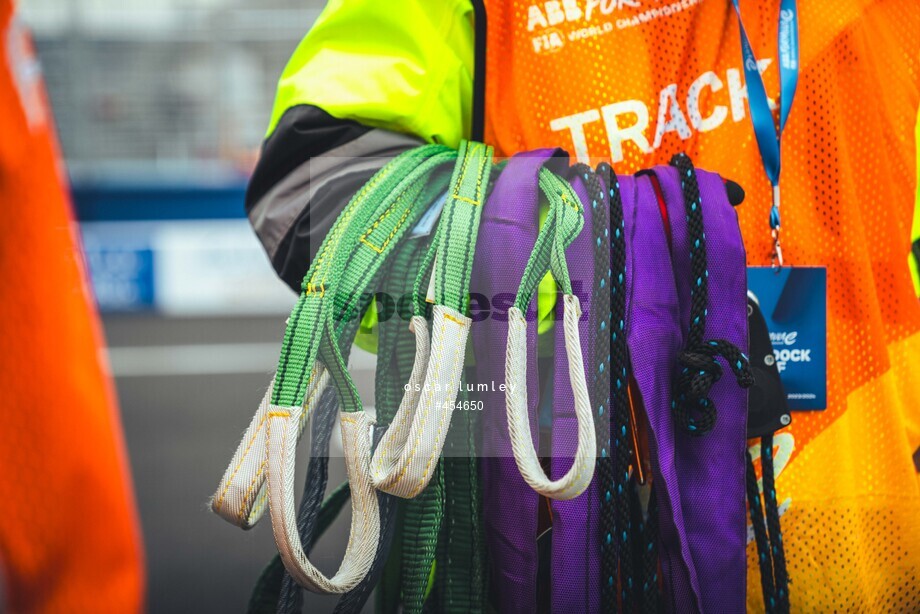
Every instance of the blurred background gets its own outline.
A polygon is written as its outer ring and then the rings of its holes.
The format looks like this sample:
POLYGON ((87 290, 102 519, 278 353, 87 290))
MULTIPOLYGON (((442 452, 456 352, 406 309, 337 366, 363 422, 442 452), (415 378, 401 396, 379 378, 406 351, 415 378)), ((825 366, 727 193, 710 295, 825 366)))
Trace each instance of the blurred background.
MULTIPOLYGON (((325 5, 321 0, 157 0, 19 0, 20 17, 31 28, 53 108, 93 284, 106 331, 109 358, 116 381, 147 553, 149 612, 243 612, 255 580, 275 551, 268 521, 245 534, 209 513, 207 503, 262 395, 275 365, 286 316, 297 297, 277 278, 243 215, 244 189, 267 126, 277 80, 287 59, 325 5)), ((348 517, 344 517, 317 546, 316 559, 325 572, 333 572, 343 553, 348 517)), ((359 353, 352 358, 358 382, 373 381, 373 358, 359 353)), ((334 601, 310 595, 306 611, 330 611, 334 601)), ((332 488, 345 478, 340 464, 334 464, 330 482, 332 488)), ((363 399, 372 400, 372 389, 361 389, 363 399)))

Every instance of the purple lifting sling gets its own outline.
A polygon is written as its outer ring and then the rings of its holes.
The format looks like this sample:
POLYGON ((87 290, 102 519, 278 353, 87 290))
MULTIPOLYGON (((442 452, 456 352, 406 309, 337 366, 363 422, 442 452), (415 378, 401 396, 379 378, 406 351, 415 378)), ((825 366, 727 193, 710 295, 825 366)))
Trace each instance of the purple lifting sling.
MULTIPOLYGON (((492 580, 495 587, 496 607, 503 612, 534 612, 536 607, 537 551, 537 508, 540 498, 522 479, 512 456, 502 392, 487 392, 484 396, 482 468, 486 531, 492 563, 492 580)), ((539 169, 548 161, 557 172, 567 168, 567 157, 552 158, 554 150, 540 150, 514 156, 504 169, 483 212, 472 289, 496 301, 503 292, 512 301, 537 236, 539 198, 537 184, 539 169)), ((586 493, 571 501, 553 501, 552 612, 597 611, 599 592, 599 539, 596 519, 599 502, 597 485, 593 482, 586 493)), ((556 348, 553 415, 552 479, 557 479, 567 471, 576 446, 577 430, 573 400, 568 381, 562 326, 556 327, 556 348)), ((503 382, 507 321, 493 312, 491 317, 476 324, 472 330, 479 381, 503 382)), ((591 357, 594 332, 590 326, 590 288, 594 277, 590 231, 579 236, 566 252, 584 314, 581 321, 582 351, 591 357)), ((529 354, 528 381, 531 424, 536 428, 539 393, 536 351, 529 354)), ((584 184, 577 180, 573 187, 583 202, 587 201, 584 184)), ((536 348, 537 338, 535 326, 528 331, 528 346, 536 348)), ((584 213, 590 219, 590 207, 584 213)), ((535 428, 534 441, 539 437, 535 428)))
MULTIPOLYGON (((484 504, 483 517, 491 565, 491 581, 497 610, 503 613, 531 613, 536 611, 537 549, 537 525, 539 496, 523 481, 513 456, 507 424, 505 393, 497 389, 504 382, 505 356, 508 331, 507 310, 513 302, 538 233, 539 196, 538 177, 540 168, 548 163, 553 170, 562 171, 567 167, 567 157, 552 158, 559 150, 546 149, 518 154, 510 160, 498 179, 482 213, 470 291, 484 295, 491 303, 490 316, 471 327, 478 382, 496 383, 480 396, 483 402, 481 472, 484 504)), ((531 350, 528 354, 528 400, 534 443, 538 441, 537 407, 539 402, 536 352, 531 350)), ((536 326, 527 330, 528 348, 536 348, 537 340, 536 326)))
MULTIPOLYGON (((715 428, 705 436, 695 437, 678 427, 675 438, 675 462, 687 542, 695 571, 700 609, 704 612, 745 612, 746 574, 745 456, 747 411, 747 393, 726 370, 725 376, 714 384, 709 394, 718 411, 715 428)), ((746 354, 748 350, 746 258, 736 212, 729 202, 722 179, 717 174, 696 170, 700 190, 709 274, 708 281, 709 300, 705 339, 722 338, 733 344, 746 354)), ((672 167, 655 167, 655 173, 659 180, 671 223, 674 278, 680 303, 681 331, 688 331, 690 316, 690 241, 678 170, 672 167)))
MULTIPOLYGON (((680 184, 675 168, 656 168, 670 217, 674 262, 650 177, 620 177, 627 241, 628 337, 633 369, 650 428, 650 444, 658 510, 664 607, 669 611, 743 612, 746 571, 744 463, 746 392, 728 377, 714 384, 710 396, 718 408, 718 426, 705 437, 691 437, 675 424, 670 408, 673 380, 689 319, 689 241, 680 184)), ((495 390, 483 393, 481 476, 483 480, 485 530, 491 563, 494 604, 500 612, 536 612, 538 495, 523 482, 512 455, 502 391, 507 324, 506 309, 512 302, 538 232, 538 171, 548 161, 557 172, 565 169, 566 158, 552 159, 555 150, 540 150, 514 156, 503 171, 483 211, 471 290, 490 299, 490 316, 472 327, 478 382, 495 382, 495 390)), ((709 314, 707 334, 725 339, 747 350, 745 257, 735 213, 719 176, 699 171, 699 179, 710 263, 709 314)), ((600 589, 598 512, 600 493, 595 480, 584 494, 570 501, 553 501, 552 578, 552 612, 598 611, 600 589)), ((576 443, 573 401, 565 376, 567 365, 558 329, 555 342, 552 479, 567 471, 576 443)), ((587 219, 585 230, 565 252, 585 314, 580 325, 584 356, 593 357, 590 294, 593 272, 590 223, 587 219)), ((538 382, 535 327, 528 328, 528 395, 533 437, 537 441, 538 382)), ((587 201, 584 185, 578 179, 573 184, 582 201, 587 201)))
MULTIPOLYGON (((601 502, 596 474, 587 490, 572 500, 552 500, 551 612, 562 614, 570 612, 599 612, 601 572, 600 567, 600 531, 598 523, 601 502)), ((579 297, 583 313, 579 323, 581 347, 589 384, 597 364, 594 354, 595 338, 598 332, 594 323, 595 315, 591 299, 597 273, 594 269, 591 200, 580 176, 571 181, 576 193, 584 204, 585 228, 566 250, 566 258, 570 271, 574 293, 579 297)), ((554 364, 551 479, 560 479, 571 467, 577 444, 578 429, 572 392, 568 379, 568 366, 563 328, 558 320, 554 330, 554 364)), ((592 391, 592 405, 597 406, 594 387, 592 391)), ((608 206, 606 199, 598 206, 608 206)), ((608 267, 600 273, 606 275, 608 267)))
POLYGON ((628 244, 627 281, 630 290, 628 308, 628 338, 633 371, 649 424, 650 449, 659 514, 659 554, 662 571, 664 605, 667 611, 691 612, 695 609, 695 595, 698 591, 695 570, 687 562, 692 559, 686 541, 675 456, 675 426, 670 411, 673 372, 676 368, 676 358, 683 342, 679 318, 680 308, 676 291, 667 237, 651 180, 647 176, 635 177, 621 177, 620 182, 628 244))
MULTIPOLYGON (((670 408, 677 355, 683 347, 689 323, 690 288, 689 241, 686 214, 677 170, 668 166, 655 168, 666 205, 672 237, 671 259, 651 178, 639 176, 628 190, 625 178, 621 183, 625 208, 632 202, 634 211, 625 217, 632 260, 632 298, 630 308, 629 341, 634 372, 649 421, 654 482, 659 504, 659 547, 664 587, 663 596, 667 611, 690 612, 744 612, 746 584, 744 458, 747 394, 730 376, 720 379, 709 394, 719 411, 716 429, 703 437, 693 437, 675 423, 670 408)), ((709 295, 707 335, 726 339, 745 351, 747 347, 746 288, 745 258, 737 218, 719 175, 698 171, 709 263, 709 295)))

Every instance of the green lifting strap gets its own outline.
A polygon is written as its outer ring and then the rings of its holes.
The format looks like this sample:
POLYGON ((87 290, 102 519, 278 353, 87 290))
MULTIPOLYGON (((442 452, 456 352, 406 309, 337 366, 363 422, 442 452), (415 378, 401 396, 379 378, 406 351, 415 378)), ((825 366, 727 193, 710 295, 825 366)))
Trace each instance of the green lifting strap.
POLYGON ((564 294, 572 294, 572 287, 565 256, 565 250, 582 230, 584 223, 583 211, 581 201, 567 182, 543 167, 539 176, 539 186, 550 202, 550 212, 538 235, 535 246, 526 266, 515 302, 515 307, 525 313, 543 277, 551 270, 557 283, 561 287, 564 294))
POLYGON ((435 299, 436 303, 450 306, 465 315, 469 304, 469 286, 482 209, 484 205, 491 173, 493 153, 492 148, 479 143, 464 141, 460 149, 461 163, 456 167, 451 182, 451 188, 442 218, 438 225, 438 251, 435 279, 436 288, 435 299))
MULTIPOLYGON (((423 178, 437 167, 447 152, 438 152, 430 159, 424 158, 410 172, 395 172, 390 164, 356 196, 329 233, 303 283, 303 293, 289 321, 273 393, 273 406, 290 407, 303 400, 314 379, 319 377, 317 362, 322 365, 339 394, 343 412, 360 412, 361 404, 337 346, 343 325, 359 316, 360 294, 421 213, 422 206, 407 203, 431 200, 419 198, 424 186, 423 178), (353 204, 364 200, 362 208, 353 204)), ((464 320, 468 302, 468 290, 479 220, 491 173, 492 150, 480 144, 462 144, 451 182, 451 187, 432 247, 426 254, 423 272, 431 265, 436 302, 454 312, 453 321, 464 320)), ((406 549, 403 595, 406 611, 420 611, 425 599, 444 512, 444 470, 439 460, 432 483, 407 510, 404 535, 412 535, 419 547, 406 549)), ((469 551, 471 543, 479 547, 478 558, 482 558, 477 496, 475 490, 475 453, 470 425, 466 424, 451 446, 461 445, 465 458, 455 459, 453 499, 461 508, 472 511, 465 520, 469 529, 465 547, 469 551)), ((484 564, 470 565, 471 556, 452 556, 450 549, 445 560, 455 562, 457 577, 466 576, 465 597, 482 603, 484 564)))
MULTIPOLYGON (((453 417, 443 461, 445 485, 445 527, 438 556, 439 563, 436 577, 441 588, 440 611, 462 613, 484 611, 487 599, 484 530, 482 524, 482 501, 478 475, 479 466, 475 443, 478 421, 478 411, 459 411, 453 417)), ((462 391, 457 402, 468 401, 468 394, 462 391)))
MULTIPOLYGON (((418 198, 424 186, 423 180, 436 168, 455 156, 454 152, 438 146, 429 146, 410 151, 408 157, 401 156, 386 166, 368 182, 344 210, 324 240, 310 269, 304 279, 301 296, 291 315, 285 335, 278 366, 272 402, 276 405, 292 406, 303 403, 312 366, 318 356, 320 327, 316 326, 327 314, 325 296, 331 292, 342 319, 347 321, 350 317, 348 300, 353 299, 357 284, 362 280, 367 284, 410 226, 415 223, 424 210, 418 198), (346 257, 335 258, 342 244, 351 249, 346 257)), ((350 406, 346 411, 357 411, 357 407, 350 406)), ((350 399, 343 399, 343 403, 351 403, 350 399)))
MULTIPOLYGON (((480 612, 484 609, 486 600, 485 581, 485 552, 481 510, 482 506, 478 475, 478 456, 475 443, 478 414, 473 411, 461 411, 453 416, 443 458, 445 510, 445 527, 440 544, 436 577, 439 588, 439 610, 450 613, 480 612)), ((488 168, 481 166, 474 177, 467 168, 460 169, 467 181, 460 181, 461 188, 468 186, 474 197, 466 198, 458 194, 451 195, 456 201, 472 205, 464 209, 460 204, 455 210, 460 213, 449 219, 447 228, 460 227, 461 233, 448 232, 448 239, 455 238, 451 246, 449 240, 442 243, 442 248, 450 255, 446 259, 439 256, 436 266, 444 285, 440 295, 446 302, 454 301, 460 312, 465 314, 469 305, 469 284, 481 211, 484 203, 488 168), (453 296, 447 282, 450 273, 459 275, 458 279, 452 280, 459 288, 453 296), (464 235, 472 235, 471 239, 463 240, 464 235)), ((456 402, 462 404, 468 400, 464 377, 461 381, 461 390, 456 402)))
POLYGON ((356 548, 346 550, 346 558, 335 578, 327 579, 309 562, 297 532, 293 501, 293 463, 296 442, 312 408, 314 396, 304 405, 307 390, 313 385, 316 391, 327 379, 335 386, 344 412, 357 413, 363 408, 338 348, 338 333, 358 308, 363 290, 395 246, 428 206, 422 196, 434 171, 457 157, 455 152, 441 146, 428 146, 405 153, 386 166, 354 197, 327 236, 303 283, 303 291, 288 323, 277 373, 268 397, 258 411, 212 503, 214 510, 235 524, 250 526, 260 517, 266 496, 249 497, 249 493, 260 493, 267 481, 273 529, 285 565, 298 582, 320 592, 345 592, 358 583, 369 564, 368 553, 379 532, 377 504, 366 475, 368 435, 359 421, 347 421, 354 453, 349 455, 349 476, 364 484, 352 498, 353 508, 370 514, 353 514, 353 520, 365 522, 354 536, 356 548), (238 505, 241 479, 249 485, 238 505), (267 462, 258 464, 264 450, 267 462))
MULTIPOLYGON (((481 611, 485 598, 485 565, 473 424, 468 412, 461 412, 461 416, 451 418, 447 444, 451 457, 439 460, 434 477, 421 495, 407 503, 402 530, 402 587, 404 611, 408 614, 421 612, 430 591, 432 572, 441 591, 438 611, 481 611), (445 507, 449 507, 450 529, 442 532, 445 507), (440 555, 436 573, 433 567, 436 555, 440 555)), ((414 290, 416 315, 424 314, 426 296, 437 305, 449 308, 448 317, 463 321, 468 330, 470 322, 466 315, 469 303, 469 288, 479 224, 492 173, 492 149, 479 143, 463 142, 443 213, 439 221, 432 247, 426 254, 417 276, 414 290)), ((453 406, 441 410, 452 414, 453 406)))
POLYGON ((357 317, 363 291, 376 275, 386 259, 428 205, 422 198, 428 175, 455 154, 444 152, 420 161, 416 167, 394 180, 392 173, 380 173, 365 189, 367 203, 358 210, 348 209, 341 224, 334 225, 303 283, 303 292, 289 323, 274 386, 275 401, 269 408, 266 436, 268 440, 268 465, 267 480, 275 539, 286 568, 298 583, 318 592, 345 592, 358 585, 373 565, 380 535, 378 500, 369 474, 370 446, 366 426, 370 424, 339 349, 336 327, 357 317), (312 404, 300 405, 311 385, 318 389, 326 374, 339 396, 347 468, 352 490, 352 528, 342 565, 336 575, 330 579, 321 574, 309 560, 297 528, 293 502, 294 458, 298 434, 292 422, 304 423, 312 404), (384 186, 392 180, 397 183, 389 193, 384 186))
MULTIPOLYGON (((356 235, 345 233, 340 240, 343 245, 353 244, 357 250, 363 245, 367 247, 384 245, 374 242, 376 238, 383 237, 384 242, 393 238, 393 226, 407 223, 402 219, 411 213, 411 222, 446 188, 448 176, 439 169, 423 180, 424 192, 415 201, 415 209, 396 211, 393 205, 385 209, 378 208, 380 215, 373 221, 365 215, 363 220, 352 219, 352 224, 365 224, 370 229, 356 235), (390 221, 379 221, 385 217, 390 221)), ((375 270, 380 266, 385 249, 377 249, 379 261, 367 267, 349 269, 346 274, 334 277, 338 282, 335 295, 336 303, 335 333, 344 355, 351 344, 356 324, 354 320, 355 309, 368 304, 368 297, 360 292, 367 285, 375 270)), ((263 573, 254 591, 249 611, 258 611, 270 602, 273 611, 278 599, 283 571, 280 557, 276 557, 263 573)), ((326 528, 324 520, 329 521, 339 512, 348 498, 348 488, 337 491, 337 496, 324 503, 316 526, 311 528, 314 543, 326 528), (339 495, 344 491, 344 499, 339 495)), ((386 425, 390 419, 385 411, 380 412, 388 403, 377 400, 379 424, 386 425)), ((410 334, 410 347, 402 343, 403 365, 408 351, 408 363, 410 369, 413 356, 410 334)), ((397 279, 406 284, 407 272, 392 271, 387 279, 397 279)), ((398 373, 394 373, 391 388, 401 390, 400 382, 402 378, 398 373)), ((323 493, 308 493, 312 485, 308 484, 304 496, 319 500, 323 493)), ((411 159, 407 161, 394 161, 394 165, 405 163, 407 170, 417 162, 411 159)), ((347 249, 341 257, 347 260, 353 256, 347 249)), ((443 154, 442 150, 435 148, 434 153, 443 154)), ((326 293, 331 296, 331 290, 327 286, 326 293)), ((371 206, 366 212, 370 213, 375 210, 371 206)), ((415 241, 409 245, 418 246, 419 242, 415 241)), ((454 153, 447 160, 456 158, 454 153)), ((389 338, 383 345, 389 346, 389 338)), ((384 359, 380 364, 388 364, 384 359)), ((389 173, 395 169, 386 169, 389 173)))
MULTIPOLYGON (((409 334, 407 323, 413 314, 412 303, 403 301, 403 296, 410 296, 414 286, 414 271, 418 270, 423 255, 427 250, 428 236, 406 242, 396 255, 387 276, 384 289, 396 302, 396 312, 379 320, 379 348, 375 381, 375 393, 378 424, 391 424, 404 391, 401 383, 407 381, 414 363, 415 345, 413 335, 409 334)), ((400 587, 402 575, 402 532, 404 505, 399 505, 396 512, 397 516, 391 548, 379 583, 376 590, 376 612, 386 614, 397 614, 400 606, 400 587)))
POLYGON ((535 246, 526 266, 514 305, 508 312, 509 325, 505 359, 506 407, 509 436, 516 464, 525 482, 538 493, 551 499, 566 500, 579 496, 588 486, 593 476, 596 453, 596 433, 584 368, 578 323, 581 313, 579 300, 573 293, 564 251, 584 227, 584 212, 581 202, 567 182, 547 172, 540 172, 539 189, 546 195, 551 207, 550 215, 538 235, 535 246), (527 369, 526 312, 541 278, 550 268, 564 293, 563 329, 568 366, 569 381, 574 396, 575 414, 578 425, 578 443, 573 464, 567 473, 553 481, 547 476, 532 442, 528 406, 526 376, 527 369))
MULTIPOLYGON (((403 213, 391 215, 387 223, 402 219, 402 224, 391 238, 392 227, 380 224, 364 239, 374 245, 396 244, 405 230, 420 214, 424 207, 412 198, 424 183, 419 181, 440 165, 456 159, 456 152, 441 146, 425 146, 402 154, 385 166, 354 197, 334 225, 324 242, 304 281, 302 293, 289 318, 277 372, 268 396, 254 416, 212 501, 212 510, 229 522, 246 529, 257 523, 266 508, 265 469, 264 457, 267 443, 263 426, 267 423, 268 405, 301 406, 309 388, 315 393, 328 378, 324 372, 312 382, 315 363, 319 353, 321 327, 327 307, 326 294, 333 295, 341 284, 340 276, 329 274, 335 252, 343 245, 344 233, 353 219, 365 230, 370 226, 373 219, 395 205, 403 213), (413 208, 408 218, 403 219, 406 206, 413 208)), ((301 417, 298 434, 303 429, 310 407, 298 412, 301 417)), ((340 325, 349 320, 340 314, 336 317, 340 325)), ((374 252, 369 246, 362 244, 366 252, 374 252)), ((310 406, 319 395, 312 393, 310 406)), ((359 239, 355 238, 349 247, 354 248, 359 239)), ((347 396, 354 401, 352 389, 347 396)), ((356 279, 349 277, 348 282, 354 284, 356 279)))
MULTIPOLYGON (((303 292, 289 319, 271 397, 271 407, 298 409, 310 388, 320 386, 322 369, 338 392, 343 413, 361 412, 362 406, 338 346, 349 341, 341 338, 347 324, 360 316, 363 292, 437 193, 442 191, 447 178, 437 170, 446 162, 457 159, 459 154, 438 146, 426 146, 400 156, 374 176, 350 202, 325 239, 303 283, 303 292)), ((484 566, 473 422, 465 417, 456 421, 456 431, 448 443, 452 455, 446 475, 443 461, 438 460, 431 484, 406 506, 403 531, 402 595, 406 612, 421 611, 429 591, 447 495, 454 510, 454 539, 448 539, 442 551, 444 560, 439 575, 450 574, 451 580, 438 599, 451 611, 480 609, 484 603, 484 566)), ((468 291, 479 221, 493 167, 491 147, 464 142, 452 175, 447 200, 434 239, 415 280, 417 288, 430 270, 434 299, 451 320, 467 326, 468 291)), ((399 379, 411 361, 411 346, 405 345, 405 335, 398 351, 399 379)), ((391 413, 399 393, 383 392, 385 410, 391 413)), ((301 430, 308 417, 309 403, 299 420, 301 430)), ((272 509, 274 522, 278 483, 276 478, 272 509)), ((418 249, 412 250, 412 268, 418 266, 418 249)), ((424 312, 422 299, 415 303, 416 315, 424 312)), ((296 558, 290 555, 285 564, 297 567, 296 558)), ((313 580, 309 567, 300 577, 313 580)), ((264 591, 273 582, 259 582, 264 591)), ((383 415, 381 425, 393 417, 383 415)), ((280 537, 291 541, 289 533, 280 537)))

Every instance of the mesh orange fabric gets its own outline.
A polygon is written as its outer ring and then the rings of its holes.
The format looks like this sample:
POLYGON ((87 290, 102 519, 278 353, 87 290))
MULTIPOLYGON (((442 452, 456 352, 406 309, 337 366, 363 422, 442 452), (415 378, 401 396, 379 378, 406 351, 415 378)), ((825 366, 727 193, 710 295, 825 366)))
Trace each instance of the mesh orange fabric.
MULTIPOLYGON (((783 520, 794 611, 920 611, 920 483, 910 455, 920 444, 920 311, 906 264, 915 191, 913 129, 917 111, 920 70, 920 12, 908 2, 843 0, 836 2, 800 2, 801 73, 798 92, 783 139, 782 205, 784 254, 790 263, 828 267, 828 410, 794 415, 794 424, 783 432, 788 454, 777 483, 780 501, 789 506, 783 520)), ((558 2, 487 0, 486 140, 503 156, 534 147, 561 146, 596 161, 612 157, 620 173, 666 162, 676 151, 686 151, 698 165, 740 182, 748 193, 740 215, 750 265, 768 265, 771 243, 768 226, 770 187, 763 171, 746 104, 737 21, 730 2, 627 0, 570 0, 558 2)), ((778 1, 742 1, 742 13, 754 49, 761 61, 768 94, 778 95, 777 40, 778 1)), ((758 590, 749 590, 751 609, 762 609, 758 590)), ((751 587, 759 587, 757 565, 749 566, 751 587)))
POLYGON ((100 331, 86 291, 74 227, 58 167, 53 130, 34 57, 25 34, 13 19, 10 2, 0 0, 0 206, 3 212, 0 241, 0 277, 3 287, 0 303, 0 400, 0 568, 4 572, 3 591, 9 612, 134 612, 142 610, 143 574, 139 534, 113 390, 99 358, 100 331))

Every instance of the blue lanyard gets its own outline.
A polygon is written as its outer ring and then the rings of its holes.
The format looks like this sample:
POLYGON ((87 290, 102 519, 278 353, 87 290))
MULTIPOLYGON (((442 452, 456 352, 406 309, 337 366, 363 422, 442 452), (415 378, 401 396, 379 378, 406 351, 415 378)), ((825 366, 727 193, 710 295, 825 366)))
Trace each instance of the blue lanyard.
POLYGON ((797 86, 799 63, 798 21, 796 0, 781 0, 778 33, 778 41, 780 76, 780 107, 779 130, 777 131, 755 55, 746 34, 741 16, 739 0, 731 0, 738 16, 744 69, 752 122, 765 171, 773 187, 773 202, 770 213, 769 221, 775 249, 771 257, 775 269, 784 265, 780 245, 780 199, 779 184, 781 165, 780 147, 781 135, 791 108, 797 86))

